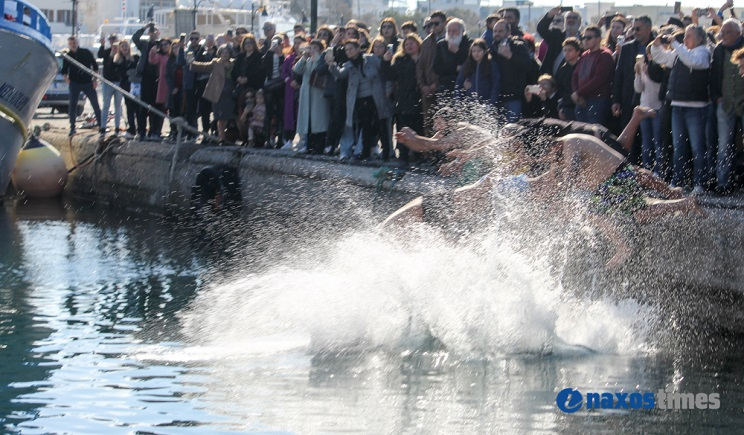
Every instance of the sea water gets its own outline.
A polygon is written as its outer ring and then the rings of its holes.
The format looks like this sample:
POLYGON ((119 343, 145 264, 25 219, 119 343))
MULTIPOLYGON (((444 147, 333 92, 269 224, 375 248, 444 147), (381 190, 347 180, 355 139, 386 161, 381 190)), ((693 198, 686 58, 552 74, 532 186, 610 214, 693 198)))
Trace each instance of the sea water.
POLYGON ((235 223, 228 244, 207 243, 190 228, 181 229, 158 218, 67 203, 6 204, 0 219, 0 419, 6 433, 206 433, 229 432, 292 433, 496 433, 588 431, 665 432, 728 432, 742 425, 741 340, 718 330, 702 334, 668 323, 663 312, 638 300, 572 293, 564 290, 554 255, 536 255, 499 231, 474 235, 465 243, 453 243, 434 231, 417 230, 402 239, 378 228, 373 220, 358 222, 353 230, 323 230, 275 240, 272 236, 293 225, 291 220, 273 221, 261 218, 235 223), (556 406, 556 394, 566 388, 610 393, 667 390, 721 395, 719 410, 648 410, 608 409, 565 413, 556 406))

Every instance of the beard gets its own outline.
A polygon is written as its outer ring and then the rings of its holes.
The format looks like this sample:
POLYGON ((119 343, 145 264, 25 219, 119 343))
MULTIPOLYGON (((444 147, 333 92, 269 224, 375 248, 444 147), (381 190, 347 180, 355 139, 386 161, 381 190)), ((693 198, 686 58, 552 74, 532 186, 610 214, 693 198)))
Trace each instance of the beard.
POLYGON ((450 46, 459 46, 462 41, 463 37, 461 33, 460 35, 456 36, 452 36, 448 35, 445 38, 450 46))

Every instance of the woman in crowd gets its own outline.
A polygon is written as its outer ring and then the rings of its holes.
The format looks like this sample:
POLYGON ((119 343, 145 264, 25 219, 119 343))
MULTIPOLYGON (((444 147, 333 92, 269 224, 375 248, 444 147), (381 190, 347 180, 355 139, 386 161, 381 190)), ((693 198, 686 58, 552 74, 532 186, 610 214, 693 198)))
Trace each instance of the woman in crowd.
POLYGON ((301 85, 299 95, 299 103, 297 131, 300 135, 307 137, 307 153, 312 154, 323 154, 326 140, 326 134, 329 123, 330 108, 328 99, 324 96, 325 86, 323 77, 328 77, 324 80, 332 79, 327 75, 323 75, 320 70, 327 70, 328 67, 324 61, 322 54, 325 49, 325 42, 321 39, 314 39, 295 65, 293 69, 294 74, 301 76, 301 85))
POLYGON ((609 31, 602 41, 602 46, 610 50, 615 58, 616 59, 619 52, 618 41, 618 37, 625 34, 625 29, 627 25, 627 22, 623 16, 616 16, 611 21, 609 31))
MULTIPOLYGON (((171 41, 166 38, 160 40, 157 46, 153 46, 148 55, 148 60, 150 64, 156 65, 158 73, 157 88, 155 103, 155 107, 162 112, 167 112, 167 106, 171 90, 167 78, 167 66, 171 53, 171 41)), ((159 132, 156 131, 157 136, 153 139, 160 140, 159 132)), ((162 125, 162 120, 160 120, 159 125, 162 125)))
MULTIPOLYGON (((392 120, 388 118, 381 121, 385 129, 380 129, 379 136, 382 147, 383 160, 388 160, 392 147, 392 120)), ((388 50, 389 46, 381 35, 378 35, 372 42, 368 53, 371 54, 382 60, 386 52, 394 53, 394 50, 388 50)), ((392 107, 392 101, 394 85, 393 81, 384 76, 382 77, 386 100, 387 98, 386 105, 392 107)))
MULTIPOLYGON (((634 91, 640 94, 640 105, 651 108, 659 112, 662 107, 662 102, 659 97, 661 84, 664 73, 661 66, 654 62, 651 53, 651 43, 646 49, 646 57, 643 62, 636 61, 635 68, 634 91)), ((661 145, 661 131, 662 119, 661 115, 650 118, 646 118, 641 121, 642 155, 642 167, 651 170, 658 176, 665 174, 664 163, 667 159, 661 145)))
POLYGON ((306 39, 303 35, 294 36, 294 42, 289 52, 285 56, 285 60, 282 66, 280 77, 282 78, 285 84, 284 92, 283 129, 283 149, 291 149, 294 138, 296 134, 297 104, 297 93, 300 85, 294 78, 292 70, 295 64, 299 60, 301 48, 306 47, 306 39))
POLYGON ((500 96, 501 79, 499 68, 495 61, 491 60, 488 48, 485 39, 478 38, 473 41, 469 51, 468 57, 461 68, 455 83, 455 90, 457 95, 487 102, 495 106, 500 96))
MULTIPOLYGON (((139 59, 139 55, 133 55, 131 51, 131 43, 127 40, 121 40, 118 45, 118 51, 113 60, 114 67, 118 70, 121 80, 118 85, 125 91, 131 91, 131 80, 138 80, 136 70, 139 59)), ((128 139, 133 139, 138 132, 136 119, 140 109, 139 105, 128 98, 124 98, 127 111, 127 119, 128 127, 125 136, 128 139)), ((144 135, 144 127, 142 132, 144 135)))
MULTIPOLYGON (((421 100, 421 95, 418 89, 416 79, 416 67, 420 54, 422 40, 414 33, 407 36, 403 41, 395 55, 389 52, 384 53, 383 74, 394 83, 394 110, 396 122, 396 130, 400 131, 407 126, 419 135, 423 135, 423 118, 421 100)), ((406 164, 410 161, 409 148, 400 141, 397 146, 400 159, 406 164)))
POLYGON ((264 132, 266 136, 268 147, 276 147, 277 143, 276 138, 281 136, 282 132, 281 123, 283 119, 283 104, 285 88, 285 83, 281 76, 282 66, 285 60, 283 52, 283 37, 280 35, 275 35, 271 40, 270 47, 262 59, 262 69, 265 80, 263 87, 266 107, 266 112, 264 132))
POLYGON ((218 57, 209 62, 193 62, 191 66, 191 70, 197 72, 206 72, 210 73, 209 78, 203 96, 203 98, 212 103, 212 109, 214 117, 217 122, 217 130, 221 143, 226 143, 225 131, 229 120, 235 120, 235 101, 233 97, 234 85, 231 78, 231 74, 234 66, 233 60, 230 59, 230 48, 226 45, 222 45, 217 52, 218 57))
MULTIPOLYGON (((237 98, 237 114, 240 119, 245 109, 246 94, 250 92, 253 94, 263 86, 264 78, 261 68, 261 56, 255 36, 249 33, 243 37, 239 47, 240 51, 234 62, 234 66, 231 75, 232 80, 236 83, 237 88, 236 92, 237 98)), ((247 140, 247 130, 244 123, 238 123, 239 134, 242 140, 247 140)))
POLYGON ((383 37, 383 42, 385 46, 392 44, 393 46, 393 53, 397 52, 400 41, 398 38, 398 31, 396 22, 394 18, 390 17, 387 17, 382 20, 379 30, 379 36, 383 37))
MULTIPOLYGON (((166 65, 166 78, 170 91, 167 103, 168 114, 172 118, 182 116, 183 98, 183 68, 177 64, 178 53, 181 47, 182 42, 178 42, 171 45, 170 53, 166 65)), ((169 139, 174 140, 177 134, 177 127, 171 123, 170 130, 169 139)))

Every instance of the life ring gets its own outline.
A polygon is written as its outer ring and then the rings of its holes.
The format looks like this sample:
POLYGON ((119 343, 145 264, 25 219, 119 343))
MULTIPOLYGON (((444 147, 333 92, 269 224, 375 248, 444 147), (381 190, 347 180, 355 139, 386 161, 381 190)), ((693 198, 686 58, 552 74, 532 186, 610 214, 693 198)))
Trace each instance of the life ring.
POLYGON ((191 212, 195 215, 201 215, 202 213, 217 214, 227 211, 235 211, 240 209, 242 201, 240 182, 236 169, 223 165, 218 165, 205 168, 200 171, 191 190, 191 212))

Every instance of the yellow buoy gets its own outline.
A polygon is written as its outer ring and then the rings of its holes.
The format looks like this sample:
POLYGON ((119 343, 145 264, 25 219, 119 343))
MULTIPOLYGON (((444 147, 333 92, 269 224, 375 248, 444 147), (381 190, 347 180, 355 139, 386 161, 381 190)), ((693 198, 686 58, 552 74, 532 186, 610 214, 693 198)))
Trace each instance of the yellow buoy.
POLYGON ((67 171, 64 160, 57 149, 33 135, 20 152, 12 176, 14 187, 26 196, 32 198, 47 198, 61 195, 67 180, 67 171))

